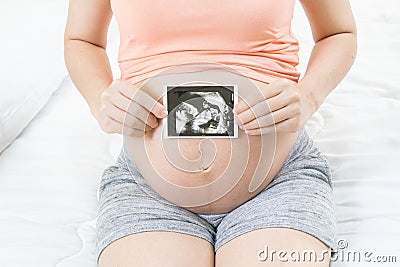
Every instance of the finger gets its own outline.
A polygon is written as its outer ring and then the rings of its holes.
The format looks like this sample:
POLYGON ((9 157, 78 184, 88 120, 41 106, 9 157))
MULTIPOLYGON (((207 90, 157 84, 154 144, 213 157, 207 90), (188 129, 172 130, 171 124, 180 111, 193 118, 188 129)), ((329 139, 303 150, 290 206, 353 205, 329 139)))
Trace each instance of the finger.
POLYGON ((140 130, 132 128, 116 120, 111 117, 107 117, 107 123, 109 128, 115 133, 119 133, 124 135, 133 136, 142 136, 146 133, 142 130, 140 130))
POLYGON ((253 129, 270 126, 278 123, 297 115, 297 113, 294 113, 294 108, 292 108, 292 104, 284 107, 266 115, 258 117, 255 119, 245 124, 238 126, 243 130, 248 130, 253 129))
POLYGON ((249 135, 254 135, 271 134, 275 132, 280 132, 293 133, 299 131, 299 126, 298 119, 296 118, 292 118, 283 121, 277 124, 271 126, 254 129, 250 130, 246 130, 245 133, 249 135))
POLYGON ((258 103, 255 106, 248 109, 237 115, 238 119, 237 121, 239 125, 248 123, 252 121, 257 117, 261 117, 275 111, 283 108, 289 104, 290 104, 291 100, 285 96, 284 92, 266 100, 258 103))
POLYGON ((117 133, 121 134, 122 133, 122 129, 121 124, 117 122, 117 121, 112 118, 108 116, 106 116, 102 124, 102 128, 105 132, 110 134, 113 133, 117 133))
MULTIPOLYGON (((151 96, 140 89, 136 89, 132 92, 127 92, 127 88, 125 87, 120 87, 121 91, 120 92, 133 101, 134 101, 156 116, 158 118, 163 118, 167 115, 167 111, 165 107, 160 103, 153 98, 151 96)), ((128 90, 131 91, 133 90, 128 90)))
POLYGON ((265 88, 261 89, 259 88, 253 93, 248 96, 244 99, 239 100, 237 104, 235 106, 233 110, 236 114, 240 114, 242 112, 246 110, 250 107, 254 106, 258 103, 275 96, 281 93, 282 92, 282 88, 276 84, 270 84, 265 88))
POLYGON ((135 102, 133 102, 129 108, 129 112, 130 114, 134 114, 134 117, 136 117, 143 121, 143 122, 147 124, 153 128, 156 128, 158 125, 158 119, 151 113, 142 106, 135 102))
POLYGON ((132 101, 122 94, 119 95, 119 96, 112 99, 112 101, 113 105, 135 117, 139 118, 142 122, 147 124, 148 125, 153 128, 156 128, 158 125, 158 120, 143 107, 135 102, 132 101))
POLYGON ((144 131, 148 131, 152 128, 151 127, 143 122, 143 121, 120 109, 119 108, 112 105, 109 109, 108 112, 108 116, 109 116, 115 120, 134 129, 136 129, 144 131))
POLYGON ((134 129, 137 129, 143 131, 149 131, 153 128, 139 119, 140 118, 135 117, 128 113, 126 113, 124 124, 125 126, 125 124, 134 129))

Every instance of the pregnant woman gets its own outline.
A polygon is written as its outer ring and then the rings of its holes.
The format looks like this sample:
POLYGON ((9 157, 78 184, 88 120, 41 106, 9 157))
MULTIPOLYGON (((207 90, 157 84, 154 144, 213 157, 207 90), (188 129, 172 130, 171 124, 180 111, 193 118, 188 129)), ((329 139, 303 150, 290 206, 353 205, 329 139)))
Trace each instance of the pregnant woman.
POLYGON ((87 102, 94 117, 105 132, 124 134, 132 149, 124 145, 115 164, 104 171, 99 188, 99 213, 96 232, 96 258, 99 266, 324 266, 329 266, 331 249, 335 249, 335 225, 330 167, 326 159, 312 141, 304 128, 306 122, 348 72, 356 55, 356 27, 348 0, 300 0, 307 15, 315 42, 306 72, 301 80, 297 70, 299 45, 291 30, 295 1, 256 0, 244 1, 150 0, 146 1, 130 0, 71 0, 65 34, 65 60, 72 80, 87 102), (179 148, 171 154, 181 155, 171 162, 163 149, 175 141, 163 138, 162 121, 169 116, 159 87, 150 82, 162 71, 178 65, 202 61, 224 65, 236 70, 255 86, 238 86, 239 100, 234 107, 235 122, 239 127, 238 138, 179 138, 179 148), (121 79, 114 79, 106 52, 108 26, 113 15, 117 18, 120 34, 119 60, 121 72, 121 79), (184 189, 212 184, 203 195, 173 194, 159 185, 166 181, 184 189), (221 176, 237 183, 217 199, 211 199, 211 195, 222 187, 213 185, 221 176), (176 166, 190 160, 196 171, 189 172, 176 166), (253 178, 261 179, 262 183, 254 190, 249 190, 253 178), (185 205, 181 204, 200 197, 202 205, 185 205), (198 159, 213 154, 212 161, 205 165, 198 159), (257 169, 269 166, 264 176, 257 169), (202 141, 213 142, 212 147, 205 145, 202 141))

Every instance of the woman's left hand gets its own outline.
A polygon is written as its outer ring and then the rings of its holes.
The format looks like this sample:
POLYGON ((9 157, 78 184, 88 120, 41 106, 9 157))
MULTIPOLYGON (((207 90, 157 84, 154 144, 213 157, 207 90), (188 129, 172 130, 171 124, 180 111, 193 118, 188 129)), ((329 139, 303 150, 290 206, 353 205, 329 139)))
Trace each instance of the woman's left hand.
POLYGON ((269 134, 274 132, 279 133, 293 133, 299 131, 305 124, 309 117, 314 113, 315 109, 310 97, 305 91, 298 87, 298 84, 290 80, 284 79, 280 79, 261 87, 259 92, 250 95, 236 104, 233 111, 236 115, 235 121, 239 126, 239 128, 243 130, 249 135, 254 135, 269 134))

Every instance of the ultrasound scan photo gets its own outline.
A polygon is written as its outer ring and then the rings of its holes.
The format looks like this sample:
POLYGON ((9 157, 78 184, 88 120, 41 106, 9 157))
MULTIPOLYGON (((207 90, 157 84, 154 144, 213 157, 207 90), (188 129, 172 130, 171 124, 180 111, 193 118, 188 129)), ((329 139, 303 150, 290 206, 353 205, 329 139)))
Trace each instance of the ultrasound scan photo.
POLYGON ((169 85, 164 87, 164 96, 168 111, 168 116, 165 122, 167 124, 165 128, 167 132, 166 137, 192 138, 199 137, 212 137, 237 138, 237 125, 234 124, 234 118, 232 110, 237 100, 237 86, 233 85, 185 85, 175 86, 169 85))

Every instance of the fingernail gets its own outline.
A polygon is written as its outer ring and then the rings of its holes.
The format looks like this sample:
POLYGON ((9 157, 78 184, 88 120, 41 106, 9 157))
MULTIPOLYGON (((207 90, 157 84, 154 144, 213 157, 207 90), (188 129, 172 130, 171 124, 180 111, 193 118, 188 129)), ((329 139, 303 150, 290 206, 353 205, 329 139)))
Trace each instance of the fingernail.
POLYGON ((235 123, 238 125, 242 125, 242 122, 241 122, 239 117, 235 115, 234 118, 235 123))
POLYGON ((153 129, 158 127, 159 123, 158 124, 158 120, 155 121, 153 126, 151 126, 153 129))
POLYGON ((240 112, 241 104, 240 102, 238 103, 234 106, 234 111, 235 113, 239 113, 240 112))
POLYGON ((167 110, 163 109, 161 112, 161 116, 164 117, 168 115, 168 114, 167 110))

